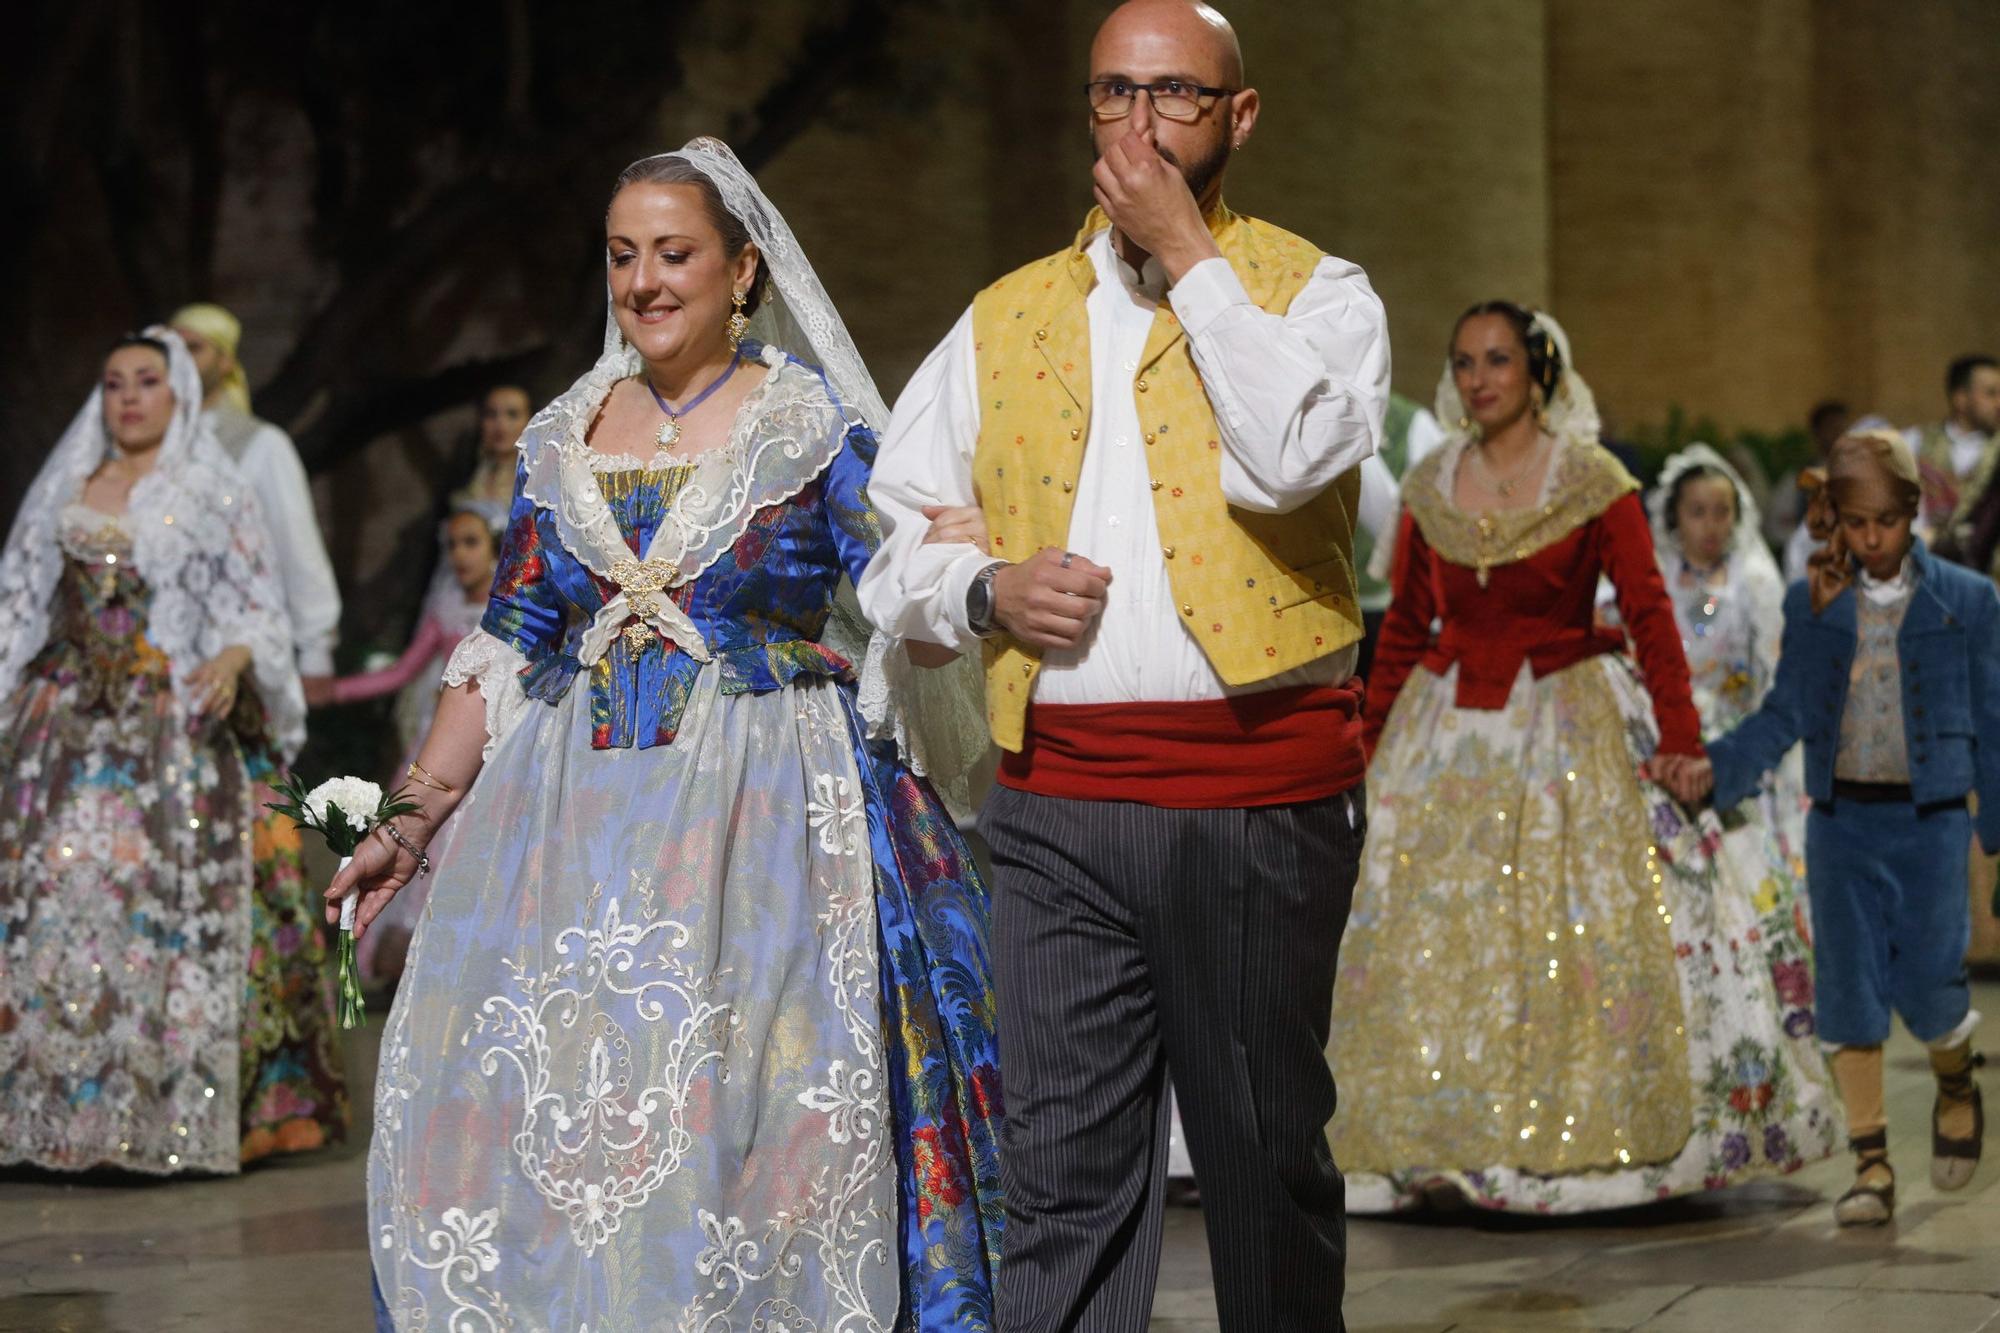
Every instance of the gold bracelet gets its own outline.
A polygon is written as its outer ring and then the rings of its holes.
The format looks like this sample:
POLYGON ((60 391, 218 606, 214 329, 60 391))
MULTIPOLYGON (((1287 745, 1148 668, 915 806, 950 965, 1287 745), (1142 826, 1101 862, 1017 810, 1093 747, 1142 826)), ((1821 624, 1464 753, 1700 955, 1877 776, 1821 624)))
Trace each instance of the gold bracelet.
POLYGON ((437 778, 413 759, 406 770, 407 775, 422 785, 447 794, 452 793, 455 789, 437 778))

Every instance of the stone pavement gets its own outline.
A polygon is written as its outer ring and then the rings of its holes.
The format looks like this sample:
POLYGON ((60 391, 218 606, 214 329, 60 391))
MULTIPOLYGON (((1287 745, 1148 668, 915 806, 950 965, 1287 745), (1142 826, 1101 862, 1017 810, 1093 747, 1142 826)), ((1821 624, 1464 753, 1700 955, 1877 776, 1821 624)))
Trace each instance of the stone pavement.
MULTIPOLYGON (((1846 1155, 1781 1179, 1593 1218, 1542 1219, 1469 1213, 1351 1222, 1346 1316, 1351 1333, 1430 1333, 1517 1330, 1646 1330, 1650 1333, 1976 1333, 2000 1333, 2000 1026, 1982 1033, 1995 1063, 1982 1073, 1996 1138, 1970 1187, 1943 1195, 1929 1185, 1929 1114, 1934 1088, 1921 1047, 1899 1031, 1887 1054, 1891 1157, 1898 1170, 1898 1213, 1887 1229, 1842 1232, 1832 1222, 1832 1202, 1852 1181, 1846 1155)), ((1217 1328, 1198 1213, 1190 1209, 1174 1216, 1153 1329, 1205 1333, 1217 1328)), ((2000 1024, 2000 984, 1976 984, 1974 1005, 2000 1024)))
MULTIPOLYGON (((1927 1183, 1929 1079, 1920 1048, 1900 1037, 1890 1052, 1891 1149, 1899 1168, 1899 1218, 1888 1230, 1842 1233, 1832 1225, 1830 1203, 1849 1180, 1844 1161, 1825 1162, 1784 1180, 1595 1218, 1539 1220, 1469 1214, 1352 1223, 1347 1320, 1354 1333, 1575 1329, 1753 1333, 2000 1333, 2000 1150, 1993 1151, 1968 1190, 1941 1197, 1927 1183)), ((254 1170, 240 1179, 162 1182, 107 1176, 76 1181, 25 1172, 0 1174, 0 1333, 320 1333, 360 1333, 370 1327, 361 1147, 352 1146, 254 1170)), ((1171 1211, 1154 1331, 1201 1333, 1217 1328, 1199 1211, 1183 1206, 1171 1211)), ((365 1107, 375 1045, 373 1029, 350 1035, 357 1107, 365 1107)), ((1975 1001, 2000 1023, 2000 985, 1985 983, 1975 1001)), ((1983 1080, 2000 1113, 2000 1069, 1988 1069, 1983 1080)), ((1990 1029, 1989 1046, 2000 1051, 2000 1029, 1990 1029)))

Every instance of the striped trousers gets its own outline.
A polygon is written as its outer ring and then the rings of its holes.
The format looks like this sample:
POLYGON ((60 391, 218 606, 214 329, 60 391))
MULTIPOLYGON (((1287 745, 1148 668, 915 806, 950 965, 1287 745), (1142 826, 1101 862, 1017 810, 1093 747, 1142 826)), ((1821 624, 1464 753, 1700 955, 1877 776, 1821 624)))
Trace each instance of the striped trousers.
POLYGON ((1344 1186, 1323 1136, 1336 1102, 1325 1054, 1338 948, 1350 906, 1366 825, 1361 790, 1299 805, 1194 811, 1045 797, 1001 787, 989 796, 981 822, 995 865, 993 940, 1006 1116, 1001 1155, 1008 1216, 996 1300, 996 1333, 1142 1333, 1148 1322, 1158 1271, 1169 1126, 1169 1072, 1201 1193, 1221 1328, 1231 1333, 1340 1330, 1345 1251, 1344 1186))

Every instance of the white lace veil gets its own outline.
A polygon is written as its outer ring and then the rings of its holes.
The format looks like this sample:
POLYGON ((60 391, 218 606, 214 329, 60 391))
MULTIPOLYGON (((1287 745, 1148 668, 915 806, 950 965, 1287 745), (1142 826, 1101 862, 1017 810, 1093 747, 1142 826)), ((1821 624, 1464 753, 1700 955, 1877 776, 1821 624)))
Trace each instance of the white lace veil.
POLYGON ((1763 540, 1759 507, 1740 473, 1709 444, 1696 442, 1670 457, 1645 501, 1657 558, 1671 590, 1682 553, 1679 541, 1667 527, 1667 512, 1677 481, 1689 471, 1698 468, 1714 469, 1727 479, 1737 494, 1738 514, 1728 557, 1730 583, 1741 590, 1751 607, 1758 649, 1773 649, 1763 666, 1774 671, 1776 632, 1782 624, 1785 582, 1777 562, 1763 540))
MULTIPOLYGON (((179 335, 154 325, 144 335, 166 346, 175 409, 153 469, 132 487, 123 523, 133 542, 133 563, 151 592, 147 636, 169 660, 176 691, 184 695, 188 673, 228 646, 242 645, 252 653, 252 674, 266 714, 270 742, 287 761, 303 741, 305 710, 283 598, 253 498, 201 416, 203 396, 198 373, 179 335)), ((14 690, 25 666, 48 641, 49 605, 64 564, 58 525, 63 508, 80 499, 83 485, 114 448, 103 424, 103 391, 98 386, 71 422, 28 491, 0 557, 0 697, 14 690)))
POLYGON ((1758 505, 1742 476, 1718 451, 1706 443, 1695 442, 1673 455, 1666 461, 1655 485, 1647 495, 1646 506, 1656 548, 1663 553, 1679 551, 1679 543, 1668 527, 1668 509, 1676 484, 1688 471, 1705 468, 1720 473, 1735 490, 1738 504, 1738 519, 1732 535, 1731 551, 1734 556, 1753 549, 1769 554, 1761 536, 1762 522, 1758 505))
MULTIPOLYGON (((715 186, 727 211, 744 225, 763 260, 768 280, 764 296, 750 319, 747 337, 822 370, 846 420, 881 435, 890 414, 853 340, 789 225, 727 145, 705 135, 660 158, 675 158, 700 171, 715 186)), ((969 658, 934 672, 912 667, 900 644, 872 631, 861 616, 852 588, 843 581, 835 611, 821 639, 860 668, 860 703, 874 737, 896 739, 911 767, 929 777, 958 815, 969 810, 973 778, 989 751, 983 700, 983 667, 969 658)), ((585 429, 616 382, 642 372, 642 358, 624 339, 608 300, 603 349, 593 368, 531 420, 518 443, 533 493, 537 479, 554 474, 554 453, 585 429)), ((556 510, 559 528, 570 519, 566 503, 556 510)))
MULTIPOLYGON (((1547 430, 1561 442, 1598 443, 1601 432, 1601 418, 1592 391, 1576 369, 1567 333, 1552 315, 1544 311, 1531 311, 1530 330, 1544 331, 1555 345, 1563 367, 1552 399, 1547 405, 1547 430)), ((1470 422, 1455 383, 1448 355, 1435 398, 1435 417, 1447 433, 1445 445, 1462 445, 1478 438, 1478 427, 1470 422)))
MULTIPOLYGON (((703 135, 678 150, 634 163, 627 171, 664 159, 676 159, 700 171, 715 186, 727 211, 743 224, 764 260, 770 283, 764 299, 751 317, 748 336, 821 368, 850 417, 880 431, 888 422, 887 409, 851 337, 788 224, 726 143, 703 135)), ((625 342, 607 303, 604 357, 620 356, 627 377, 643 368, 637 355, 625 342)))

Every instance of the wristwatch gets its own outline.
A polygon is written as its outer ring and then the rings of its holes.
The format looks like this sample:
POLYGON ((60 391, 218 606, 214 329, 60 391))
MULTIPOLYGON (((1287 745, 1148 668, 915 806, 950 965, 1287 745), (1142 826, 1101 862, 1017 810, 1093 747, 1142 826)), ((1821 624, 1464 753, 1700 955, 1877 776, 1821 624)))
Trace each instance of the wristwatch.
POLYGON ((983 638, 995 633, 994 614, 995 610, 993 584, 997 574, 1009 562, 997 561, 986 566, 977 573, 968 587, 966 595, 967 624, 973 633, 983 638))

